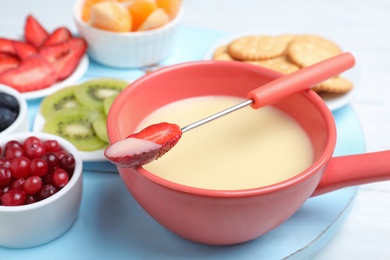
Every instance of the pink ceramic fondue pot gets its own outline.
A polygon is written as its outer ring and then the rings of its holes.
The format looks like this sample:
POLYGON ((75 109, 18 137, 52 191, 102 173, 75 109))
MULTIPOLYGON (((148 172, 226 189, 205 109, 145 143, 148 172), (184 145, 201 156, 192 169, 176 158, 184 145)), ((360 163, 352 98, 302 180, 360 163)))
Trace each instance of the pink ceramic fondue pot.
MULTIPOLYGON (((182 185, 162 178, 143 168, 118 168, 121 177, 131 194, 150 216, 173 233, 192 241, 214 245, 223 245, 241 243, 257 238, 281 224, 296 212, 308 198, 349 186, 390 179, 390 163, 387 162, 390 157, 390 151, 339 157, 332 157, 336 142, 336 129, 334 119, 331 112, 319 95, 309 89, 289 96, 280 100, 276 98, 261 105, 268 105, 268 103, 295 119, 305 131, 311 140, 314 156, 311 166, 293 177, 271 185, 242 190, 211 190, 182 185)), ((193 97, 222 95, 235 96, 247 98, 251 90, 281 78, 281 74, 271 70, 240 62, 206 61, 195 61, 176 65, 157 70, 135 81, 118 96, 111 107, 107 121, 108 134, 111 143, 123 139, 135 131, 138 124, 152 112, 165 105, 175 101, 193 97)), ((264 172, 258 174, 273 174, 264 172)))

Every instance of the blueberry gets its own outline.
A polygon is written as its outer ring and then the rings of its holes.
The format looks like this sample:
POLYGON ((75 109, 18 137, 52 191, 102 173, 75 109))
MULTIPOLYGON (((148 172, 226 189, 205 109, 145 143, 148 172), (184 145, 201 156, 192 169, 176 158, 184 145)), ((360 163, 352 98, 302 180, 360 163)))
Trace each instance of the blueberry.
POLYGON ((9 109, 15 112, 17 112, 19 109, 19 105, 16 98, 14 96, 1 92, 0 93, 0 107, 4 107, 9 109))
POLYGON ((18 114, 18 113, 11 110, 7 108, 1 107, 0 108, 0 132, 4 130, 12 124, 15 120, 18 114))

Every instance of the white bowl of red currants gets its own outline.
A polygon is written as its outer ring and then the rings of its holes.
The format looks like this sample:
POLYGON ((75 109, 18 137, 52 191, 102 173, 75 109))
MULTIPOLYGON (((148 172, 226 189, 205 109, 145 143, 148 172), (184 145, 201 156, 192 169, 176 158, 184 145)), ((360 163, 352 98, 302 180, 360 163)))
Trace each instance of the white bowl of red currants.
POLYGON ((27 103, 20 93, 14 89, 6 85, 0 84, 0 137, 12 133, 23 132, 28 131, 28 122, 27 103))
POLYGON ((0 246, 11 248, 26 248, 38 246, 49 242, 59 237, 71 228, 78 215, 82 197, 82 160, 76 148, 63 138, 51 134, 24 132, 3 136, 0 141, 0 246))

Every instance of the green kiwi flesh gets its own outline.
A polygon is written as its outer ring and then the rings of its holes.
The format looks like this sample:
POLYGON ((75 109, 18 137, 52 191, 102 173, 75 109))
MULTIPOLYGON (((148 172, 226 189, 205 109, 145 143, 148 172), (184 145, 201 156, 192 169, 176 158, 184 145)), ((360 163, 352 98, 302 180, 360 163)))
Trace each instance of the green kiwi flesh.
POLYGON ((77 107, 80 107, 81 105, 77 100, 75 96, 75 86, 68 86, 70 87, 63 88, 44 98, 41 103, 40 110, 41 115, 46 119, 50 117, 55 113, 61 110, 77 107))
POLYGON ((77 101, 84 106, 95 110, 104 111, 103 102, 104 99, 111 96, 116 95, 129 85, 129 82, 123 80, 113 79, 108 79, 102 78, 100 79, 95 79, 87 81, 77 86, 75 90, 75 94, 77 101))
POLYGON ((45 123, 43 127, 43 132, 50 133, 62 137, 72 143, 78 150, 83 151, 92 151, 100 149, 106 147, 108 143, 100 139, 97 135, 92 125, 93 121, 100 116, 100 113, 87 108, 81 107, 76 108, 71 108, 64 110, 59 111, 55 113, 55 116, 50 117, 45 123))
POLYGON ((95 118, 92 122, 92 126, 97 136, 102 140, 107 143, 109 142, 106 125, 106 116, 105 114, 101 114, 95 118))
POLYGON ((108 115, 109 110, 111 106, 115 99, 119 94, 115 94, 115 95, 110 96, 104 99, 103 102, 103 106, 105 115, 108 115))

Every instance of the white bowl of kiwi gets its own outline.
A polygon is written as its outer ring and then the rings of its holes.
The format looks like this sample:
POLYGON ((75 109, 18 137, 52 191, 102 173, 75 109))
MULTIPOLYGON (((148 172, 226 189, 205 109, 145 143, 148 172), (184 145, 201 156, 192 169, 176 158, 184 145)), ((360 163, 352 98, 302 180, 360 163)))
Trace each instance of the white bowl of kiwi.
POLYGON ((106 126, 106 118, 111 105, 114 100, 119 93, 131 83, 128 81, 111 78, 94 78, 72 86, 68 86, 44 98, 41 103, 40 107, 34 122, 33 131, 53 134, 61 137, 72 143, 80 153, 81 156, 84 161, 105 161, 104 150, 108 144, 108 140, 106 126))
POLYGON ((19 92, 12 88, 2 84, 0 84, 0 138, 11 133, 23 132, 29 129, 28 122, 27 103, 26 101, 19 92))

